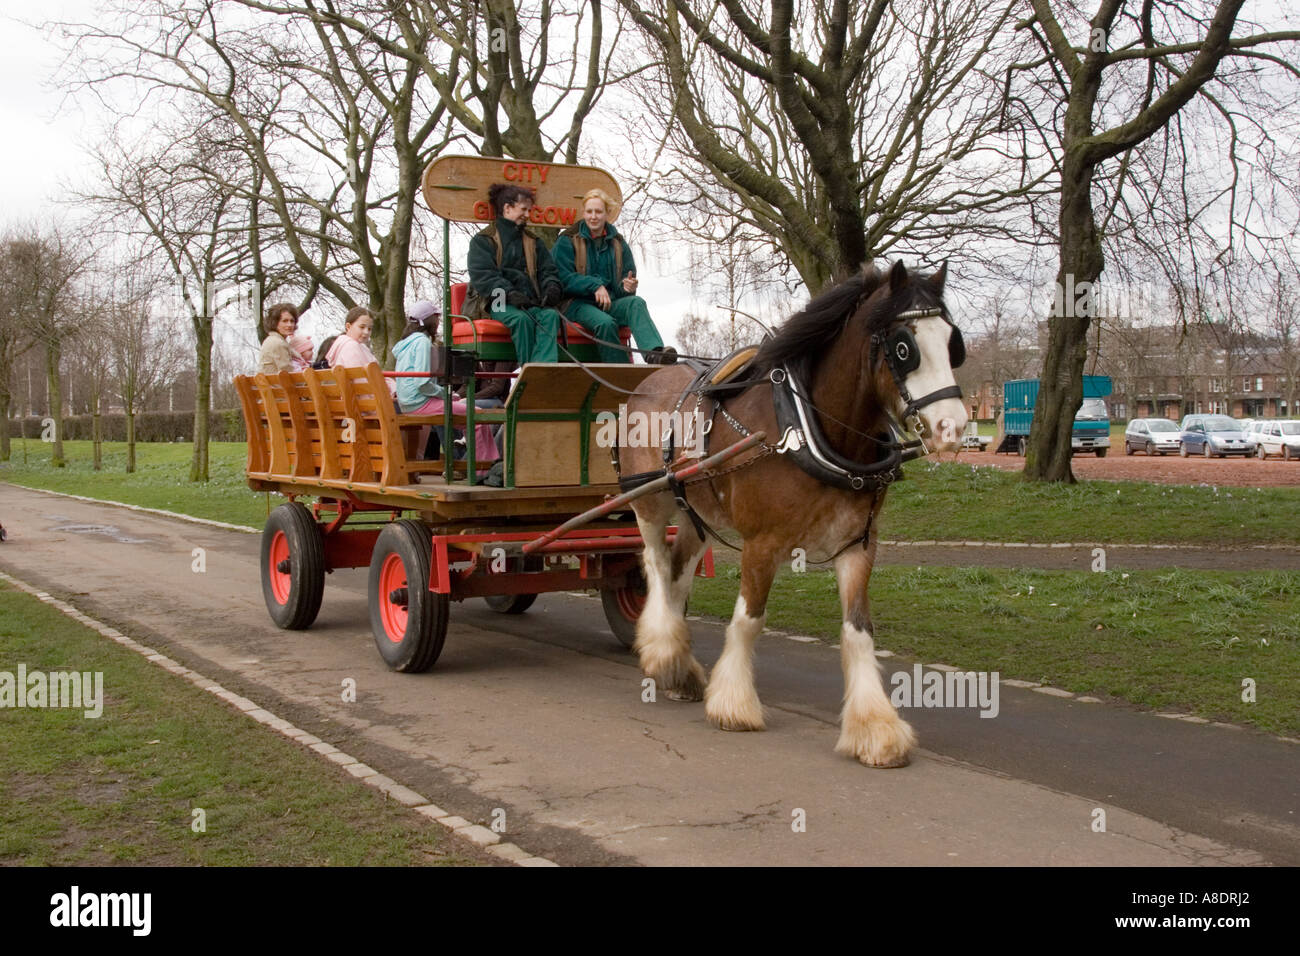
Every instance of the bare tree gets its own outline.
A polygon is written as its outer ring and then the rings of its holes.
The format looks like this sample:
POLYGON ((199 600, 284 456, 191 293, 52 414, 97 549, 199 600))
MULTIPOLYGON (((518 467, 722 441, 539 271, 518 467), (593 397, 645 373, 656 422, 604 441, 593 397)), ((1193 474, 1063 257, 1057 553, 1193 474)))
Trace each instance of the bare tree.
POLYGON ((107 341, 111 352, 113 379, 125 414, 127 451, 126 473, 134 472, 136 464, 135 416, 152 401, 167 385, 182 361, 184 350, 177 330, 171 326, 167 316, 159 314, 152 305, 159 290, 157 279, 149 275, 137 263, 135 268, 126 272, 112 304, 112 322, 107 341))
POLYGON ((27 298, 28 292, 27 278, 20 265, 16 237, 8 236, 0 240, 0 419, 3 423, 0 433, 0 461, 9 461, 11 454, 11 445, 9 423, 13 400, 13 383, 18 361, 35 343, 29 319, 27 298))
POLYGON ((939 259, 958 254, 977 260, 990 237, 1015 238, 1021 234, 1004 215, 1035 192, 1042 180, 1027 173, 1027 160, 1041 152, 1015 109, 1003 103, 999 70, 1009 64, 1019 39, 1008 28, 1012 2, 988 5, 936 3, 931 0, 871 0, 862 4, 780 0, 758 6, 731 0, 710 4, 681 0, 619 0, 640 27, 657 60, 658 71, 645 83, 640 106, 659 125, 671 156, 666 172, 656 164, 646 186, 663 204, 712 209, 720 218, 731 218, 737 198, 741 220, 787 258, 812 293, 875 257, 904 254, 939 259))
POLYGON ((51 460, 55 467, 65 466, 63 442, 63 394, 60 371, 61 355, 64 346, 78 331, 73 319, 77 302, 75 283, 91 256, 85 249, 74 248, 66 236, 57 229, 42 230, 32 226, 15 233, 6 243, 8 264, 14 279, 13 293, 19 319, 30 331, 33 341, 43 349, 49 401, 49 415, 53 420, 51 460))
MULTIPOLYGON (((1018 25, 1037 42, 1040 54, 1017 65, 1012 72, 1024 75, 1026 87, 1051 102, 1050 125, 1060 190, 1057 201, 1058 290, 1093 289, 1106 265, 1103 224, 1109 211, 1115 208, 1145 144, 1158 137, 1199 94, 1218 104, 1242 86, 1223 72, 1225 62, 1249 62, 1252 67, 1280 66, 1283 75, 1300 73, 1269 47, 1300 38, 1295 31, 1256 32, 1234 37, 1244 0, 1096 0, 1090 18, 1077 4, 1054 0, 1026 0, 1031 15, 1018 25), (1102 185, 1108 185, 1109 207, 1096 208, 1096 198, 1102 185), (1108 163, 1114 166, 1108 179, 1103 174, 1108 163)), ((1061 308, 1052 317, 1024 475, 1037 480, 1071 481, 1071 435, 1074 414, 1082 402, 1082 378, 1091 312, 1083 295, 1084 308, 1061 308)), ((1068 306, 1073 297, 1067 293, 1057 300, 1068 306)))

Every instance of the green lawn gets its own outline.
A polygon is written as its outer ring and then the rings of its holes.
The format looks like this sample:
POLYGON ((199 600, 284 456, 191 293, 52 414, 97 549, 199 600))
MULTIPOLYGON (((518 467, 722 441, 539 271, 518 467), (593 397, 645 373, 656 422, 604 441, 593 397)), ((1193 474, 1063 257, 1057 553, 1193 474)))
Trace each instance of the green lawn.
POLYGON ((27 595, 0 584, 0 670, 15 674, 20 663, 32 671, 102 671, 105 703, 99 719, 85 718, 83 710, 17 708, 0 710, 0 865, 374 865, 461 864, 473 861, 457 855, 443 831, 292 742, 263 728, 178 676, 166 672, 27 595), (206 811, 206 833, 192 830, 195 808, 206 811))
MULTIPOLYGON (((133 504, 259 528, 266 522, 268 495, 249 490, 244 477, 246 444, 212 442, 209 447, 210 482, 193 484, 188 479, 192 445, 185 443, 137 443, 137 471, 125 474, 126 443, 104 443, 103 468, 97 472, 92 469, 93 447, 89 441, 65 441, 66 468, 53 468, 49 460, 49 445, 33 439, 26 440, 29 464, 23 465, 22 440, 14 439, 11 461, 0 463, 0 480, 28 486, 133 504)), ((271 502, 272 508, 284 500, 276 495, 271 502)))
POLYGON ((979 540, 1045 542, 1176 543, 1216 546, 1236 546, 1280 543, 1300 547, 1300 486, 1262 489, 1165 485, 1139 482, 1081 481, 1073 485, 1027 482, 1017 473, 986 466, 918 461, 905 466, 906 479, 893 485, 881 514, 881 537, 904 540, 979 540))
MULTIPOLYGON (((882 536, 906 540, 977 540, 1045 542, 1176 543, 1222 546, 1282 543, 1300 546, 1300 487, 1255 489, 1176 486, 1134 482, 1082 481, 1073 485, 1026 483, 1018 473, 961 464, 917 461, 904 466, 907 479, 893 486, 881 517, 882 536)), ((139 444, 137 473, 124 475, 124 445, 107 443, 103 471, 90 469, 91 445, 87 442, 66 442, 67 468, 51 468, 46 444, 29 439, 29 464, 22 465, 19 440, 12 461, 0 464, 0 480, 173 511, 260 528, 268 512, 268 496, 248 490, 243 478, 245 447, 242 443, 212 443, 210 454, 212 480, 200 485, 187 481, 190 446, 179 444, 139 444)), ((284 500, 270 495, 271 508, 284 500)))
MULTIPOLYGON (((1154 709, 1170 709, 1296 737, 1300 730, 1300 572, 1211 572, 1176 570, 1095 573, 1006 569, 878 566, 871 579, 871 613, 878 645, 907 657, 1038 682, 1104 698, 1116 698, 1154 709), (1256 703, 1242 702, 1242 680, 1255 680, 1256 703)), ((841 617, 833 573, 821 570, 794 573, 788 569, 778 576, 768 607, 768 626, 838 642, 841 617)), ((693 613, 729 619, 739 586, 736 563, 718 558, 716 579, 697 579, 689 604, 693 613)))

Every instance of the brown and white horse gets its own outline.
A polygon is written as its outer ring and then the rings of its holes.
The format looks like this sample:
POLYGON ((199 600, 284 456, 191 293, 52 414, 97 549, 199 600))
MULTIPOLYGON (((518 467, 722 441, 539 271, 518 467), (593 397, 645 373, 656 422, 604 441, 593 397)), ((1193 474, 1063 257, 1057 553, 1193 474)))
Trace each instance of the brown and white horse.
MULTIPOLYGON (((685 486, 686 501, 710 527, 733 529, 743 540, 739 593, 720 657, 709 678, 693 655, 685 611, 695 569, 707 546, 670 492, 647 495, 633 505, 645 545, 643 561, 648 591, 635 645, 643 671, 673 700, 705 700, 707 717, 722 730, 764 730, 763 712, 755 687, 752 660, 755 641, 764 628, 767 597, 778 567, 802 548, 809 562, 833 557, 842 609, 841 650, 845 689, 837 751, 874 767, 905 766, 915 742, 914 732, 889 703, 875 656, 867 590, 878 541, 875 518, 884 502, 885 490, 853 490, 821 482, 775 449, 778 428, 770 371, 785 368, 810 400, 832 451, 853 462, 876 462, 892 423, 919 419, 929 452, 957 450, 968 417, 951 369, 964 352, 942 300, 946 269, 922 279, 898 263, 887 273, 870 267, 817 297, 763 345, 753 363, 755 385, 721 402, 726 414, 714 415, 710 443, 715 451, 740 440, 744 432, 766 431, 768 446, 734 460, 708 479, 685 486), (880 347, 887 334, 892 349, 902 328, 920 357, 900 366, 880 347), (680 527, 672 548, 665 544, 665 526, 680 527)), ((692 381, 691 369, 675 365, 650 375, 628 402, 628 412, 660 423, 692 381)), ((662 469, 664 462, 657 432, 644 446, 620 450, 620 469, 624 475, 662 469)), ((693 409, 693 396, 682 408, 693 409)))

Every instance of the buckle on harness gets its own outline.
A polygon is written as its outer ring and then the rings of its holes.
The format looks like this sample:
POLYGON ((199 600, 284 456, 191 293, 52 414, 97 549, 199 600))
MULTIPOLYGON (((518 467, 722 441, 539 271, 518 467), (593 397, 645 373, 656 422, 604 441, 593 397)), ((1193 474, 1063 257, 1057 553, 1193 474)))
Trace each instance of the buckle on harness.
POLYGON ((777 454, 784 454, 788 452, 796 452, 806 444, 802 431, 789 426, 785 431, 780 442, 774 447, 777 454))

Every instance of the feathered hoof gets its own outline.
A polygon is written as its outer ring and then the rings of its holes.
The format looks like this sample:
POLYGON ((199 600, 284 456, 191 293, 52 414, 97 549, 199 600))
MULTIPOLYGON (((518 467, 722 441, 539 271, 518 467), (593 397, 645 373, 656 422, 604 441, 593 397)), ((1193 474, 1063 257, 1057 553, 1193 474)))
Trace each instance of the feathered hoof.
POLYGON ((690 667, 677 684, 665 688, 664 695, 671 700, 686 702, 697 702, 704 699, 707 679, 702 666, 692 658, 690 667))
POLYGON ((915 733, 908 723, 896 717, 886 719, 845 721, 836 749, 839 754, 852 757, 866 766, 882 769, 905 767, 910 763, 910 754, 916 743, 915 733))
POLYGON ((757 696, 752 694, 747 696, 718 692, 714 685, 710 685, 706 697, 706 714, 711 723, 720 729, 727 731, 760 731, 765 730, 761 704, 757 696))

